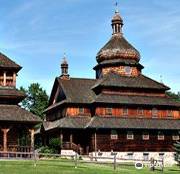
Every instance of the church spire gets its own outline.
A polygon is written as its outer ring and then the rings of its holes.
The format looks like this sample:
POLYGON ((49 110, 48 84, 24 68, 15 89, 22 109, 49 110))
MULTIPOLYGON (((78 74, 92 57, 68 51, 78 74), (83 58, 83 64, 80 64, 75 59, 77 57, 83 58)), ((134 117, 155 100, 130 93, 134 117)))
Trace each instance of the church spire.
POLYGON ((112 23, 111 26, 112 24, 113 34, 121 34, 122 33, 123 21, 121 17, 118 9, 118 5, 116 1, 116 7, 115 14, 112 19, 112 23))
POLYGON ((61 79, 65 79, 63 80, 68 79, 69 79, 68 68, 68 63, 66 59, 66 55, 64 54, 63 60, 61 64, 61 77, 60 75, 61 79))

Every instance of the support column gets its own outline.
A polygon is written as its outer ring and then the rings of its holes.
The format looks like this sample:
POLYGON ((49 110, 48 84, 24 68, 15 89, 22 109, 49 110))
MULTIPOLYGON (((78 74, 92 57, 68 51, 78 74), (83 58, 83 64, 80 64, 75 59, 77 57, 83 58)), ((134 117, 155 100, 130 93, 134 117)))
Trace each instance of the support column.
POLYGON ((94 139, 94 148, 96 154, 97 151, 97 135, 95 130, 94 139))
POLYGON ((0 130, 3 132, 3 151, 6 152, 8 151, 7 140, 7 133, 8 133, 10 129, 9 128, 5 128, 0 130))
POLYGON ((63 134, 61 129, 60 136, 61 146, 61 150, 63 146, 63 134))
POLYGON ((70 145, 72 149, 73 137, 72 132, 70 135, 70 145))
POLYGON ((29 129, 29 131, 31 135, 31 151, 35 150, 34 149, 34 129, 29 129))
POLYGON ((6 86, 6 72, 4 72, 3 75, 3 86, 6 86))

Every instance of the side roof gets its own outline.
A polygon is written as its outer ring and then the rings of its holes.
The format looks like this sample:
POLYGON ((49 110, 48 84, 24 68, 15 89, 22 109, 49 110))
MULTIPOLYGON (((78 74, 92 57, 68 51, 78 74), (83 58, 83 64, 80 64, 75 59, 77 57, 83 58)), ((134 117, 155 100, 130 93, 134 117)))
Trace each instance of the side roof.
POLYGON ((4 54, 0 52, 0 69, 16 69, 18 72, 22 67, 13 61, 5 55, 4 54))

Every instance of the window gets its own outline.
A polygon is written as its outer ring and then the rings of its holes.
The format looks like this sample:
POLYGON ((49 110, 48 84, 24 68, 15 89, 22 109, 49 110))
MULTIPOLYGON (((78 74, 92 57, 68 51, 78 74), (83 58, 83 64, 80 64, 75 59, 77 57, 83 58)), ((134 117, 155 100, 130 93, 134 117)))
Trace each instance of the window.
POLYGON ((122 114, 123 116, 127 116, 128 114, 128 108, 123 108, 122 110, 122 114))
POLYGON ((111 140, 117 140, 118 139, 118 135, 116 130, 111 130, 111 140))
POLYGON ((134 139, 134 135, 132 131, 128 131, 127 134, 127 139, 129 140, 133 140, 134 139))
POLYGON ((174 134, 173 136, 172 134, 172 140, 174 141, 178 141, 180 139, 178 134, 174 134))
POLYGON ((84 108, 79 108, 79 114, 84 114, 84 108))
POLYGON ((158 140, 164 140, 164 136, 163 132, 158 132, 158 140))
POLYGON ((144 110, 142 108, 138 108, 137 110, 137 114, 140 116, 142 116, 144 114, 144 110))
POLYGON ((132 71, 132 68, 129 66, 125 66, 124 69, 126 75, 131 75, 132 71))
POLYGON ((149 153, 143 153, 143 160, 148 161, 149 159, 149 153))
POLYGON ((171 110, 167 110, 167 116, 168 118, 172 118, 173 115, 173 111, 171 110))
POLYGON ((133 153, 131 152, 129 153, 127 153, 127 158, 130 160, 134 159, 133 158, 133 153))
POLYGON ((152 116, 153 118, 157 118, 158 116, 158 110, 155 108, 153 108, 152 111, 152 116))
POLYGON ((159 158, 162 159, 164 158, 164 153, 159 153, 159 158))
POLYGON ((149 140, 149 133, 148 132, 144 132, 142 136, 142 139, 145 140, 149 140))
POLYGON ((108 115, 112 115, 112 108, 106 108, 105 110, 105 114, 108 115))

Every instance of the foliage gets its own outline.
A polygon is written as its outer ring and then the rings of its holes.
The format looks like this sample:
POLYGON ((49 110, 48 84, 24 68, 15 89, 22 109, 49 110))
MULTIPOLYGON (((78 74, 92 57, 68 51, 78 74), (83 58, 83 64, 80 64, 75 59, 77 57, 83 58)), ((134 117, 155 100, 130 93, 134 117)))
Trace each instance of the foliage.
POLYGON ((175 161, 177 161, 179 166, 180 164, 180 141, 176 141, 178 142, 174 143, 175 157, 175 161))
POLYGON ((171 97, 176 101, 179 101, 180 103, 180 92, 177 93, 177 94, 173 92, 169 91, 170 92, 166 92, 167 95, 171 97))
POLYGON ((43 120, 44 116, 43 112, 48 105, 48 98, 49 98, 45 90, 41 87, 39 83, 33 83, 27 88, 29 89, 26 89, 22 87, 20 87, 20 90, 26 94, 28 96, 22 101, 21 106, 34 114, 42 118, 43 120))
POLYGON ((45 146, 41 147, 40 152, 43 153, 58 154, 60 151, 61 142, 59 138, 51 138, 51 139, 48 146, 45 146))

